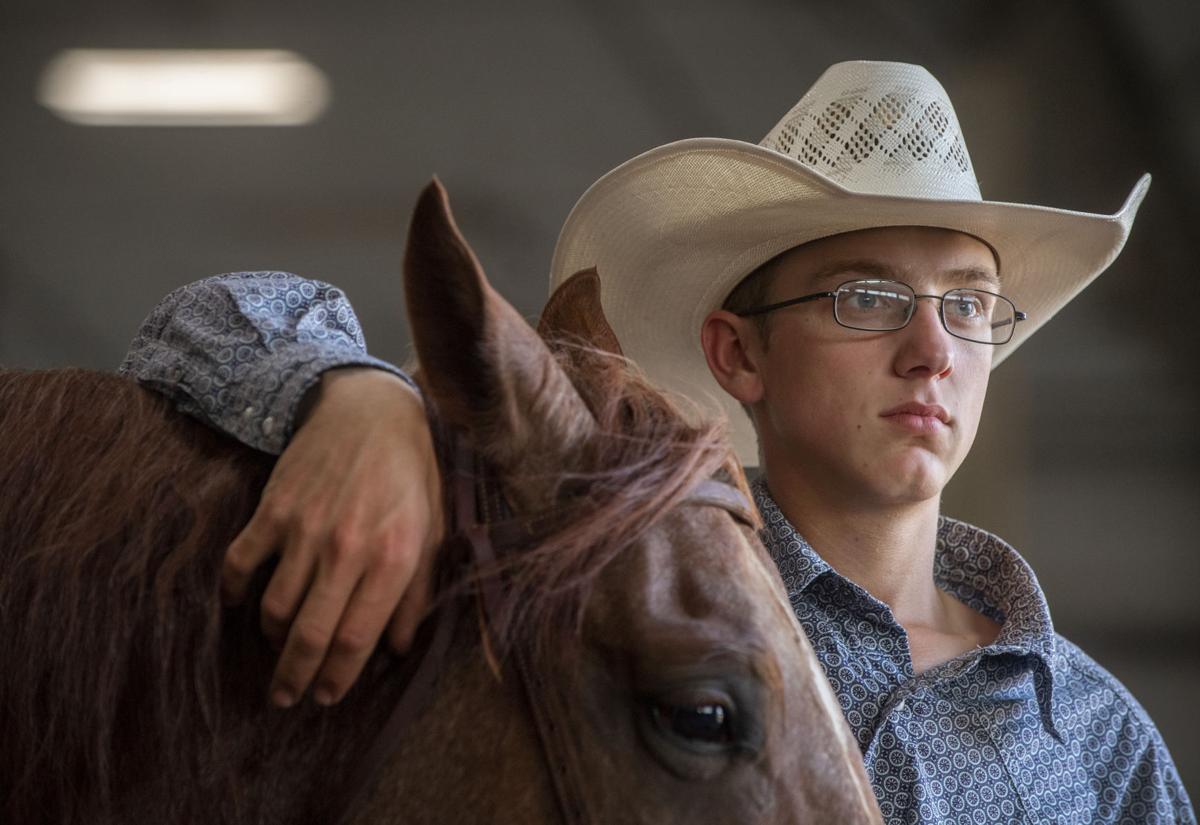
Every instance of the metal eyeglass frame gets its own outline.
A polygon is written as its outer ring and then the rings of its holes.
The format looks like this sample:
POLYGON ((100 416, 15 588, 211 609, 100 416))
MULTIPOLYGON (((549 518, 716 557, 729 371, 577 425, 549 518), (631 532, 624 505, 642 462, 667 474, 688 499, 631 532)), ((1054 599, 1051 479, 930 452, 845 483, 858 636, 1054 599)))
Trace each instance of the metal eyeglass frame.
POLYGON ((903 328, 909 324, 915 312, 917 298, 931 298, 939 301, 938 317, 947 333, 962 340, 989 345, 1001 345, 1011 341, 1017 323, 1028 319, 1027 314, 1016 309, 1015 304, 1005 296, 986 290, 971 288, 954 288, 940 295, 916 293, 914 288, 903 282, 890 279, 856 279, 840 284, 835 290, 815 293, 734 313, 740 317, 752 317, 796 305, 824 298, 836 298, 846 287, 856 284, 896 284, 905 288, 914 295, 903 323, 898 326, 882 328, 867 328, 844 323, 838 316, 835 302, 833 309, 834 321, 845 328, 861 331, 895 331, 903 328), (1002 341, 984 341, 966 337, 951 330, 944 315, 945 298, 953 292, 982 292, 1005 302, 1013 309, 1013 320, 991 325, 993 329, 1002 326, 1008 326, 1008 336, 1002 341))

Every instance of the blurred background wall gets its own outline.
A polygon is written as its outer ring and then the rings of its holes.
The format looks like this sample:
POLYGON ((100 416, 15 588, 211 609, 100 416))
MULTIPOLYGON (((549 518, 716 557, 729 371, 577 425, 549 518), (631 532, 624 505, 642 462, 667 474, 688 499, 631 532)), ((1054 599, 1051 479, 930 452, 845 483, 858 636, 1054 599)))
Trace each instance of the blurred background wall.
POLYGON ((1193 796, 1200 793, 1200 715, 1193 710, 1200 683, 1198 355, 1200 300, 1195 261, 1200 206, 1200 5, 1188 0, 1061 2, 777 0, 563 0, 329 3, 115 0, 104 5, 6 0, 0 23, 0 366, 115 368, 144 314, 170 289, 212 273, 253 269, 288 270, 340 284, 355 302, 374 354, 402 361, 410 351, 398 275, 407 215, 419 187, 435 172, 448 186, 460 223, 500 291, 532 318, 544 302, 549 260, 559 225, 578 196, 598 176, 629 157, 668 140, 711 135, 758 141, 830 62, 866 58, 922 62, 943 82, 955 102, 985 197, 1100 212, 1115 211, 1142 170, 1156 177, 1126 251, 1114 267, 996 372, 977 448, 946 495, 945 510, 1006 536, 1029 558, 1048 593, 1056 625, 1122 679, 1158 721, 1193 796), (92 127, 69 124, 35 102, 35 89, 46 64, 63 48, 287 48, 324 71, 333 94, 327 111, 311 126, 266 128, 92 127))

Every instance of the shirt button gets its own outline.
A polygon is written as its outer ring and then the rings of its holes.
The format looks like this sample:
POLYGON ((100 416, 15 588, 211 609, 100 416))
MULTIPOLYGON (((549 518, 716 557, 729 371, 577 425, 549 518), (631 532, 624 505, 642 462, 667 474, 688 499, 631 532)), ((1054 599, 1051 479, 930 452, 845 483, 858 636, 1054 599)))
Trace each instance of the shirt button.
POLYGON ((249 418, 253 416, 257 412, 256 408, 252 406, 249 406, 244 409, 243 414, 244 417, 249 418))
POLYGON ((275 425, 275 421, 273 417, 269 416, 263 420, 261 427, 264 435, 269 436, 273 433, 275 425))

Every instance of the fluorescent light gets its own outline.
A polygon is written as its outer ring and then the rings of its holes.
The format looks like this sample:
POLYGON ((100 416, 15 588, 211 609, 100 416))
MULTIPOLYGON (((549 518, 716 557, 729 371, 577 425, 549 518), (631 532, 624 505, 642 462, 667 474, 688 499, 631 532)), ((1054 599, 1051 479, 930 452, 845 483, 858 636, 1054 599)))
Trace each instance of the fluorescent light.
POLYGON ((321 71, 293 52, 281 50, 105 50, 67 50, 54 57, 43 72, 37 95, 38 101, 66 120, 84 125, 234 126, 301 125, 317 119, 329 101, 329 83, 321 71))

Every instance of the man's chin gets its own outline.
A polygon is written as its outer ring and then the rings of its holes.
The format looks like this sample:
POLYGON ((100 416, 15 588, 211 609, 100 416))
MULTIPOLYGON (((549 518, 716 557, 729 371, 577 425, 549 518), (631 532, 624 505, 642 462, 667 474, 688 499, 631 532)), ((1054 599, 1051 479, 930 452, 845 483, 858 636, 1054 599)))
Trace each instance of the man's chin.
POLYGON ((938 457, 926 450, 910 451, 884 466, 877 467, 873 484, 882 499, 893 504, 918 503, 939 498, 949 478, 946 464, 938 457))

